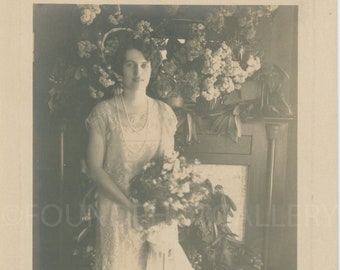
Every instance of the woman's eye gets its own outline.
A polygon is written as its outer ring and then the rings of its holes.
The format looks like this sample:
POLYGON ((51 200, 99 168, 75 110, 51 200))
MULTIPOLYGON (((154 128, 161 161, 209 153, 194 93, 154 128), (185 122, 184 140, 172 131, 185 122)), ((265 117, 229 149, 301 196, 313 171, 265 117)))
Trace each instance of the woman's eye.
POLYGON ((144 63, 140 66, 144 69, 147 67, 147 63, 144 63))

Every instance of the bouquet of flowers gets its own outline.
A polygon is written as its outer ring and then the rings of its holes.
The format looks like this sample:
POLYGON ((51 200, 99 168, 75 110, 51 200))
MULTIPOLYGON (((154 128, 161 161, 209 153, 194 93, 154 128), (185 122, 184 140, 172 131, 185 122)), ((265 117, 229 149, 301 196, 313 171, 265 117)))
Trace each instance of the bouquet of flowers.
POLYGON ((158 224, 176 222, 181 226, 190 226, 198 211, 200 201, 209 195, 209 180, 202 179, 194 170, 194 166, 187 163, 185 157, 178 157, 178 153, 174 152, 171 156, 167 156, 150 162, 145 165, 143 171, 131 180, 130 187, 130 194, 133 200, 139 205, 138 210, 139 223, 146 229, 158 224))

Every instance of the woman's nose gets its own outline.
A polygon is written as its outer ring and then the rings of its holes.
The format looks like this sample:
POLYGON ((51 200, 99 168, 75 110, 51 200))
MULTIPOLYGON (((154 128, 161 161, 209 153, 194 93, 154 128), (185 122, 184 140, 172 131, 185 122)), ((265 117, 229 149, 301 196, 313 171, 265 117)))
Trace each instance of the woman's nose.
POLYGON ((140 69, 138 65, 135 65, 134 68, 134 74, 135 76, 139 75, 140 71, 140 69))

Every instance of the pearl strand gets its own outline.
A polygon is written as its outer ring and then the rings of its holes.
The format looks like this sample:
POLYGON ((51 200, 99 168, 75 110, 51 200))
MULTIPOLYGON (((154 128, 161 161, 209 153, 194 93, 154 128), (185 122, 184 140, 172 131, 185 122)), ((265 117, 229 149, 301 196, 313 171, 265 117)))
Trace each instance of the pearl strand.
MULTIPOLYGON (((143 142, 140 148, 137 149, 137 151, 130 148, 128 144, 124 133, 124 129, 122 123, 120 115, 118 108, 118 105, 116 99, 115 100, 114 98, 117 111, 119 125, 121 130, 123 142, 125 143, 127 150, 128 150, 132 153, 140 153, 141 151, 144 147, 146 142, 148 131, 149 123, 148 119, 149 119, 150 110, 148 105, 147 116, 147 120, 145 126, 142 128, 146 128, 143 142)), ((141 128, 140 132, 142 130, 141 128)))
POLYGON ((121 96, 121 101, 123 105, 123 107, 127 120, 128 124, 131 129, 132 130, 136 133, 141 132, 139 131, 143 130, 148 123, 149 117, 149 101, 147 97, 147 116, 144 126, 139 129, 139 130, 133 127, 133 126, 127 112, 124 100, 121 94, 120 98, 121 96))

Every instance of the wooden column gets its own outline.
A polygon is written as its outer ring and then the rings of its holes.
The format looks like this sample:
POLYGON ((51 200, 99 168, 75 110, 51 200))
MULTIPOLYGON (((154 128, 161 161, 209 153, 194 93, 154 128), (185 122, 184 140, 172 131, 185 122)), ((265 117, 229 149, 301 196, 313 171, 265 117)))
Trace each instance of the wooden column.
POLYGON ((61 210, 62 216, 61 221, 59 225, 59 241, 58 245, 59 247, 58 251, 59 261, 59 269, 64 269, 64 235, 65 223, 65 219, 64 186, 64 168, 65 164, 64 157, 64 136, 67 125, 67 121, 64 119, 60 119, 58 122, 58 129, 60 137, 60 168, 59 175, 60 179, 59 188, 59 206, 61 210))
POLYGON ((272 270, 272 266, 275 265, 275 269, 281 269, 281 264, 278 258, 280 258, 280 246, 282 243, 282 235, 285 224, 273 224, 279 219, 284 218, 281 207, 284 207, 284 201, 285 192, 287 149, 287 124, 295 118, 292 117, 265 117, 266 134, 268 147, 267 150, 266 186, 265 209, 265 218, 263 250, 263 256, 264 270, 272 270), (275 248, 275 255, 273 248, 273 241, 275 241, 277 245, 275 248), (273 204, 275 204, 275 209, 273 208, 273 204), (275 216, 273 216, 273 211, 275 212, 275 216))
POLYGON ((274 178, 275 153, 276 147, 276 141, 279 131, 280 126, 277 124, 266 124, 266 132, 268 143, 267 169, 266 176, 267 187, 266 194, 266 205, 265 216, 264 239, 263 255, 264 263, 264 270, 268 270, 268 262, 269 240, 269 228, 270 230, 272 215, 271 217, 272 209, 273 190, 274 178))

